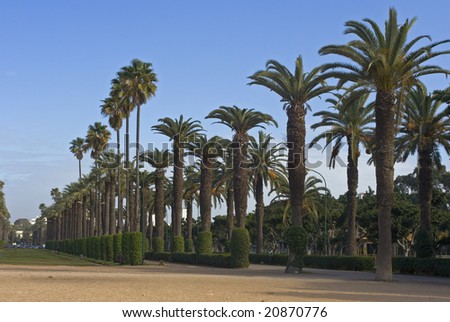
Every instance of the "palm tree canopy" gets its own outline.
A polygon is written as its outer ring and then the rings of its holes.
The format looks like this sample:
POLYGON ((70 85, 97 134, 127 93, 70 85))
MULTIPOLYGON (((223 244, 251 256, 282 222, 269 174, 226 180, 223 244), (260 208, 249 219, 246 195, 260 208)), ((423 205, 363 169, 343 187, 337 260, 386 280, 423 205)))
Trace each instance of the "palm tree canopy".
POLYGON ((330 91, 335 87, 326 85, 323 79, 319 74, 322 68, 318 67, 313 69, 309 72, 305 72, 301 55, 296 60, 294 73, 292 73, 286 67, 275 60, 269 60, 266 64, 266 70, 261 70, 248 77, 251 81, 247 85, 260 85, 265 87, 278 94, 284 104, 284 109, 288 109, 298 107, 303 107, 306 109, 311 109, 307 102, 312 99, 330 91))
POLYGON ((84 153, 86 152, 85 141, 83 138, 79 137, 77 137, 77 138, 71 141, 70 144, 70 152, 74 154, 74 155, 78 160, 82 160, 83 158, 84 153))
POLYGON ((390 8, 389 18, 385 23, 384 33, 372 19, 365 19, 361 22, 357 21, 348 21, 346 25, 345 34, 354 34, 358 40, 353 40, 344 45, 331 45, 321 48, 319 52, 321 55, 334 54, 345 57, 351 61, 350 63, 344 62, 327 63, 321 67, 324 72, 323 77, 327 78, 332 77, 339 79, 338 87, 349 81, 355 83, 347 91, 362 87, 372 90, 391 92, 399 90, 398 95, 403 95, 404 91, 416 83, 419 76, 438 73, 450 74, 450 71, 435 65, 424 65, 428 60, 441 55, 450 53, 450 51, 432 51, 436 47, 450 41, 446 40, 434 42, 426 46, 415 49, 416 45, 422 40, 432 38, 422 35, 408 41, 407 36, 415 22, 416 18, 406 20, 401 26, 398 22, 396 9, 390 8))
POLYGON ((178 147, 184 146, 184 144, 194 140, 196 135, 203 130, 199 120, 192 120, 192 118, 184 119, 183 114, 177 119, 173 119, 168 117, 157 120, 162 124, 152 126, 152 130, 160 134, 164 135, 168 137, 173 141, 175 146, 178 147))
POLYGON ((327 102, 332 104, 331 107, 334 111, 321 111, 314 114, 314 116, 319 116, 323 119, 321 121, 312 125, 311 128, 314 130, 321 127, 327 127, 328 129, 314 138, 309 145, 311 147, 323 138, 327 139, 324 148, 333 142, 335 142, 333 147, 329 166, 335 166, 336 158, 343 146, 342 140, 346 138, 351 147, 352 155, 352 159, 356 160, 359 149, 359 143, 361 143, 368 149, 375 129, 371 125, 374 120, 374 103, 366 104, 369 94, 357 92, 353 92, 353 94, 347 95, 335 94, 336 98, 327 99, 327 102))
POLYGON ((441 155, 439 151, 439 146, 443 147, 448 155, 450 152, 450 106, 444 109, 440 109, 441 101, 433 99, 433 97, 427 93, 427 89, 423 86, 416 86, 408 95, 406 98, 403 115, 402 125, 399 136, 396 142, 396 152, 398 160, 404 161, 411 155, 421 149, 430 153, 436 165, 441 165, 441 155))
POLYGON ((95 122, 94 125, 89 125, 85 145, 86 150, 91 150, 91 157, 95 159, 99 158, 100 154, 104 149, 108 142, 111 137, 111 134, 106 125, 104 125, 100 122, 95 122))
POLYGON ((223 124, 230 128, 234 132, 236 136, 246 135, 250 129, 258 127, 261 128, 265 128, 264 124, 265 125, 271 125, 278 126, 277 122, 268 114, 262 113, 253 109, 241 108, 234 106, 230 107, 222 106, 210 112, 205 118, 214 118, 219 120, 213 123, 223 124))
POLYGON ((101 106, 101 115, 109 117, 109 125, 116 131, 121 129, 123 122, 123 118, 127 115, 123 107, 120 103, 120 99, 116 96, 111 96, 102 101, 103 103, 101 106))
POLYGON ((149 98, 155 95, 157 87, 156 88, 157 77, 153 70, 151 63, 145 62, 134 58, 129 66, 124 66, 118 73, 118 80, 124 86, 121 86, 121 95, 129 100, 132 106, 140 106, 146 103, 149 98))
POLYGON ((164 150, 160 150, 154 147, 153 151, 148 150, 141 153, 140 156, 141 160, 150 164, 153 168, 158 169, 164 169, 170 166, 173 160, 173 156, 171 152, 170 151, 166 149, 164 150))

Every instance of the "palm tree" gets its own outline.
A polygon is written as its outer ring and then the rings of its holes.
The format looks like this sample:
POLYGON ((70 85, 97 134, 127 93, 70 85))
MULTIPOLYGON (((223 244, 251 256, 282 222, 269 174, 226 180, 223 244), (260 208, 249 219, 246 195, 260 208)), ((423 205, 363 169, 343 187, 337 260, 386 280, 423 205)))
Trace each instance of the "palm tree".
POLYGON ((123 105, 120 104, 120 99, 116 96, 111 96, 105 99, 101 107, 101 114, 104 116, 108 116, 109 125, 116 131, 117 143, 117 185, 118 207, 118 232, 122 232, 123 226, 123 200, 121 190, 121 163, 120 140, 120 130, 123 124, 123 118, 125 117, 126 113, 123 108, 123 105))
POLYGON ((223 156, 223 148, 222 144, 223 142, 222 138, 215 136, 209 139, 204 135, 198 135, 195 139, 189 146, 189 153, 199 158, 200 168, 200 189, 199 196, 200 212, 202 227, 202 231, 210 232, 211 228, 211 218, 213 183, 213 170, 218 167, 216 160, 218 157, 223 156))
POLYGON ((425 38, 430 40, 430 36, 419 36, 408 42, 408 35, 417 18, 408 19, 402 24, 398 23, 396 9, 390 8, 389 18, 385 23, 384 34, 377 24, 372 19, 363 19, 364 22, 350 21, 346 23, 345 34, 352 34, 358 38, 344 45, 328 45, 319 50, 320 55, 333 54, 345 57, 351 62, 341 62, 329 63, 322 66, 324 78, 339 78, 338 87, 348 82, 354 82, 348 89, 349 92, 359 89, 376 92, 375 107, 375 119, 376 125, 374 158, 376 170, 379 235, 379 241, 377 251, 377 259, 376 280, 392 280, 392 258, 391 211, 393 199, 394 151, 395 121, 396 107, 401 106, 405 92, 413 85, 418 82, 418 78, 424 75, 440 73, 449 74, 450 72, 434 65, 423 65, 429 60, 437 56, 450 53, 450 51, 441 51, 433 52, 432 49, 450 40, 435 42, 423 47, 415 49, 417 43, 425 38))
POLYGON ((256 250, 258 254, 263 253, 263 248, 264 244, 263 237, 264 209, 264 187, 270 183, 273 188, 275 182, 280 175, 284 168, 281 162, 280 151, 280 146, 273 143, 273 137, 264 133, 263 131, 259 131, 258 140, 251 138, 249 148, 249 153, 252 159, 251 165, 250 166, 252 170, 252 182, 256 205, 255 213, 257 220, 257 241, 256 250))
POLYGON ((321 134, 315 137, 311 142, 310 147, 322 139, 326 138, 326 144, 324 148, 333 142, 334 144, 329 166, 335 168, 335 161, 343 146, 343 140, 345 139, 348 147, 347 162, 347 220, 348 224, 347 231, 347 245, 345 250, 347 255, 353 256, 357 254, 356 239, 356 221, 357 201, 356 197, 358 184, 358 159, 360 155, 359 145, 362 144, 368 149, 370 140, 373 135, 373 128, 369 126, 373 121, 374 116, 373 111, 373 104, 365 105, 369 95, 363 94, 356 97, 348 96, 336 95, 336 99, 328 99, 327 102, 332 103, 332 108, 336 111, 320 111, 313 116, 319 116, 323 119, 310 127, 314 130, 321 127, 329 128, 321 134))
POLYGON ((220 120, 213 123, 223 124, 228 127, 234 132, 232 144, 233 152, 233 176, 234 196, 235 210, 238 228, 245 228, 245 217, 247 213, 248 185, 248 144, 250 140, 249 130, 257 127, 262 128, 266 128, 263 126, 272 124, 277 126, 277 122, 270 115, 259 112, 252 109, 242 109, 236 106, 230 107, 221 106, 221 107, 210 112, 206 118, 214 118, 220 120))
POLYGON ((173 157, 172 153, 168 150, 160 150, 156 148, 152 151, 146 151, 141 154, 141 160, 150 164, 155 170, 154 181, 155 179, 155 191, 154 204, 156 233, 155 237, 164 240, 164 228, 165 206, 165 193, 164 188, 166 179, 165 177, 165 173, 167 169, 172 163, 173 157))
POLYGON ((139 195, 140 197, 139 188, 139 160, 140 138, 140 107, 147 102, 149 98, 155 95, 157 78, 153 70, 151 63, 144 62, 138 59, 133 59, 130 66, 124 66, 118 74, 119 80, 123 85, 122 89, 123 91, 122 96, 130 102, 132 108, 137 107, 136 139, 136 181, 135 204, 135 221, 131 223, 136 229, 139 216, 139 195))
POLYGON ((194 121, 190 118, 185 120, 182 114, 178 119, 173 119, 168 117, 158 120, 160 124, 152 126, 152 129, 157 133, 167 136, 173 143, 174 172, 173 177, 173 192, 172 215, 172 223, 173 227, 172 232, 174 237, 182 235, 181 227, 182 215, 183 192, 184 180, 183 176, 184 166, 184 157, 186 144, 193 141, 195 137, 202 129, 200 122, 196 120, 194 121))
POLYGON ((81 161, 83 158, 85 152, 86 152, 84 144, 85 142, 83 138, 79 137, 78 137, 70 142, 71 145, 70 148, 70 152, 72 152, 79 162, 79 179, 81 179, 81 161))
MULTIPOLYGON (((450 106, 440 111, 441 101, 432 99, 432 96, 427 94, 427 89, 423 86, 417 86, 410 92, 406 98, 404 106, 402 125, 399 136, 395 145, 398 156, 401 161, 405 161, 409 156, 418 152, 418 166, 419 194, 421 219, 420 224, 420 230, 429 236, 428 240, 431 241, 431 232, 432 228, 431 219, 431 206, 433 186, 433 178, 432 174, 433 164, 441 167, 441 155, 439 150, 439 146, 443 147, 448 155, 450 152, 450 117, 449 119, 450 106)), ((430 250, 432 245, 427 245, 430 250)), ((428 256, 432 255, 431 251, 428 256)))

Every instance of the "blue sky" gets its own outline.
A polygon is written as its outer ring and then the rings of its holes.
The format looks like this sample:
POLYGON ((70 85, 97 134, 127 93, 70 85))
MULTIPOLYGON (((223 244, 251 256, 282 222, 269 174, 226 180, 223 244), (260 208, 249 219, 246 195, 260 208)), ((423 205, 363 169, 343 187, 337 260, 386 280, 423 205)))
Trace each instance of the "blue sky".
MULTIPOLYGON (((203 118, 209 111, 221 105, 232 105, 254 108, 273 115, 279 121, 280 127, 269 131, 278 139, 284 138, 286 117, 277 96, 263 88, 246 86, 247 77, 264 66, 267 59, 275 59, 292 68, 296 56, 302 55, 307 70, 335 58, 319 56, 317 52, 324 45, 346 42, 351 38, 343 35, 344 23, 349 20, 360 20, 367 17, 383 24, 392 5, 398 10, 400 21, 416 16, 418 20, 412 31, 412 35, 430 34, 435 41, 450 38, 448 15, 450 4, 446 1, 255 1, 4 1, 0 2, 0 127, 0 180, 4 180, 7 205, 14 219, 39 215, 38 205, 42 202, 51 203, 49 191, 55 187, 63 188, 66 184, 77 179, 77 162, 68 149, 70 140, 86 134, 88 125, 100 120, 106 123, 99 113, 100 101, 108 96, 110 81, 118 70, 135 58, 151 62, 159 78, 157 95, 143 108, 141 142, 161 144, 163 138, 150 132, 150 128, 163 116, 177 117, 181 114, 200 120, 210 134, 231 135, 227 129, 203 118)), ((320 167, 334 195, 345 193, 345 167, 332 170, 320 167)), ((360 190, 365 191, 369 185, 375 188, 374 169, 361 164, 360 190)), ((424 78, 430 90, 447 87, 450 82, 443 76, 424 78)), ((415 158, 407 163, 396 165, 396 174, 410 173, 415 165, 415 158)), ((436 64, 450 69, 450 56, 434 60, 436 64)), ((323 98, 313 102, 313 112, 326 108, 323 98)), ((312 152, 311 159, 324 161, 323 154, 312 152)), ((83 161, 84 172, 91 164, 87 155, 83 161)), ((315 120, 310 112, 307 122, 310 126, 315 120)), ((315 134, 308 131, 308 140, 315 134)), ((250 211, 255 204, 249 202, 250 211)))

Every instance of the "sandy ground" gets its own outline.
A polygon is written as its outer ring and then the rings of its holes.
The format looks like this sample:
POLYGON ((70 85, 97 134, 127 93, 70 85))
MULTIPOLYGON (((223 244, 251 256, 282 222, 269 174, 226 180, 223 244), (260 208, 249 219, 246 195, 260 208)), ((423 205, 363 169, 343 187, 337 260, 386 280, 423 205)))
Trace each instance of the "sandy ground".
POLYGON ((254 265, 248 269, 240 270, 190 266, 170 263, 162 266, 154 262, 138 267, 101 266, 81 267, 55 266, 22 266, 0 265, 0 301, 25 301, 29 302, 42 301, 86 302, 93 301, 99 302, 118 301, 144 302, 159 301, 217 301, 221 302, 236 301, 271 301, 384 301, 450 301, 450 279, 446 278, 396 275, 394 282, 375 282, 373 273, 307 269, 301 275, 286 275, 282 267, 254 265))

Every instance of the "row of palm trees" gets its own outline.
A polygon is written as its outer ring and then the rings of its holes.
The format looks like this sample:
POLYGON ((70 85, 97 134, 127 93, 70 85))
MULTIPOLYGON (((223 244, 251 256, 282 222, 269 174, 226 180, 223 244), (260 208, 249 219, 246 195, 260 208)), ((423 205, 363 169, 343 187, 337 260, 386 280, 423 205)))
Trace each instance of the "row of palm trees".
MULTIPOLYGON (((358 160, 361 144, 371 153, 376 170, 379 234, 376 277, 381 280, 392 280, 391 249, 391 211, 393 199, 394 162, 404 158, 418 150, 419 156, 421 193, 422 230, 429 231, 428 219, 430 200, 430 167, 434 156, 439 155, 438 146, 442 144, 448 153, 448 111, 439 112, 439 103, 430 96, 420 80, 422 76, 430 74, 450 74, 450 71, 434 65, 425 65, 429 60, 450 51, 434 51, 435 48, 450 41, 444 40, 419 47, 419 42, 430 38, 422 35, 408 41, 408 36, 416 18, 399 23, 395 9, 391 9, 383 31, 372 19, 346 22, 345 34, 354 36, 347 44, 325 46, 318 52, 322 55, 336 55, 346 60, 326 64, 305 72, 301 56, 297 58, 293 72, 275 60, 268 60, 265 69, 251 75, 249 85, 261 85, 279 96, 288 117, 286 129, 288 154, 286 167, 288 175, 290 219, 292 225, 302 225, 305 212, 305 178, 307 174, 305 163, 306 114, 313 99, 336 90, 342 90, 328 101, 334 110, 315 113, 323 119, 311 128, 327 128, 327 134, 319 134, 312 142, 325 138, 328 144, 334 142, 332 163, 346 141, 348 147, 347 170, 348 192, 348 254, 355 254, 356 194, 358 179, 358 160), (325 83, 327 79, 337 79, 336 87, 325 83), (375 93, 375 102, 367 103, 371 94, 375 93), (395 138, 398 128, 401 134, 396 144, 395 138)), ((122 119, 126 119, 125 150, 125 219, 121 214, 121 183, 116 188, 119 205, 117 219, 118 232, 125 223, 126 229, 137 230, 139 225, 140 187, 140 161, 148 161, 155 169, 155 194, 161 199, 164 170, 170 163, 154 159, 158 154, 169 157, 170 152, 156 150, 140 153, 136 148, 134 184, 130 179, 129 140, 129 117, 132 109, 137 107, 137 126, 136 143, 139 148, 139 109, 156 91, 156 78, 150 64, 134 60, 131 65, 123 68, 112 82, 111 96, 103 102, 102 113, 109 117, 110 124, 117 132, 117 144, 120 148, 120 131, 122 119)), ((171 205, 173 236, 181 236, 181 218, 185 179, 184 170, 184 157, 190 145, 200 144, 201 154, 193 152, 200 160, 200 207, 203 229, 207 231, 210 224, 211 196, 216 190, 211 184, 211 161, 217 162, 213 138, 207 140, 198 121, 181 117, 177 119, 163 118, 152 128, 156 133, 166 135, 173 142, 173 188, 171 205), (202 137, 200 143, 194 140, 202 137)), ((270 115, 253 110, 233 107, 219 107, 206 116, 232 129, 234 134, 229 147, 233 152, 231 162, 232 174, 222 173, 220 179, 230 176, 232 180, 225 185, 227 200, 233 199, 237 227, 245 227, 249 176, 249 148, 253 143, 249 132, 252 128, 278 124, 270 115)), ((252 174, 256 185, 257 217, 262 218, 263 208, 261 188, 267 178, 277 177, 282 168, 277 165, 274 170, 252 174)), ((91 149, 91 156, 99 161, 99 152, 109 139, 106 134, 102 136, 93 129, 94 136, 81 145, 84 150, 91 149), (94 139, 100 137, 104 140, 97 147, 94 139)), ((155 201, 156 223, 160 222, 165 208, 155 201)), ((294 270, 296 254, 291 252, 287 271, 294 270)), ((121 179, 122 166, 117 166, 117 182, 121 179)), ((258 237, 258 250, 262 246, 258 237)), ((81 161, 75 148, 74 154, 81 161)), ((260 136, 258 144, 264 144, 260 136)))
POLYGON ((9 218, 10 220, 10 215, 8 210, 6 206, 5 195, 3 191, 4 186, 4 182, 0 180, 0 241, 6 241, 8 240, 7 235, 8 237, 8 230, 11 224, 10 223, 9 218))

